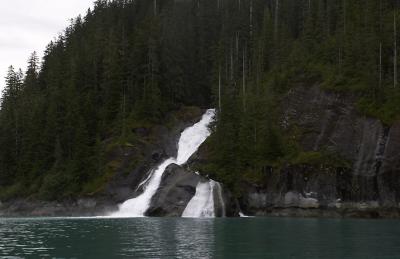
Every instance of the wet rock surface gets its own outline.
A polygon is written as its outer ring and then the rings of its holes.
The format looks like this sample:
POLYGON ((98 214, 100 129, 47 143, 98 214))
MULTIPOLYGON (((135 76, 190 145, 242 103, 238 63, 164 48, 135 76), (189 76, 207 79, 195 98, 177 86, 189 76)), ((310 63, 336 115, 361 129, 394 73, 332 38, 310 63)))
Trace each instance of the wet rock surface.
MULTIPOLYGON (((156 194, 153 196, 150 208, 147 212, 147 216, 173 216, 177 217, 181 216, 187 205, 196 193, 196 188, 199 183, 211 180, 194 172, 187 168, 182 167, 175 164, 168 166, 163 176, 161 184, 156 194)), ((213 196, 215 212, 215 216, 219 217, 232 216, 237 216, 239 211, 238 211, 236 199, 232 196, 230 192, 221 185, 213 189, 213 196)))
MULTIPOLYGON (((156 125, 148 130, 148 135, 152 136, 152 142, 142 142, 140 146, 128 148, 130 152, 122 151, 119 153, 118 157, 123 159, 116 173, 104 190, 101 195, 105 195, 118 204, 128 199, 133 198, 141 194, 143 190, 139 186, 148 176, 151 169, 155 167, 167 158, 176 156, 177 150, 177 143, 181 133, 184 129, 198 121, 201 117, 203 113, 202 109, 191 107, 189 111, 179 111, 179 116, 171 113, 167 115, 166 121, 174 125, 169 128, 165 125, 156 125), (142 157, 140 163, 133 167, 129 164, 138 159, 138 157, 142 157), (127 168, 130 168, 127 173, 127 168)), ((145 131, 141 128, 140 132, 145 131)))
POLYGON ((345 95, 324 91, 316 87, 298 87, 289 93, 283 104, 283 113, 281 122, 282 130, 289 132, 294 127, 301 128, 302 134, 298 136, 302 149, 306 152, 329 152, 335 154, 348 163, 347 166, 338 165, 318 166, 306 164, 300 165, 288 165, 278 171, 269 170, 265 176, 265 182, 260 186, 249 185, 243 187, 246 191, 240 200, 241 209, 247 214, 260 215, 292 216, 365 217, 399 217, 400 187, 400 122, 396 123, 390 127, 386 126, 378 120, 361 115, 354 106, 355 100, 354 96, 345 95))
POLYGON ((15 199, 4 202, 0 206, 0 216, 91 216, 104 215, 116 210, 119 204, 128 199, 138 196, 143 191, 139 186, 148 176, 151 169, 161 163, 164 159, 176 155, 177 149, 177 145, 181 132, 187 127, 199 121, 204 111, 197 107, 186 107, 181 110, 169 113, 165 115, 165 120, 167 125, 155 125, 150 128, 134 128, 130 130, 136 133, 138 137, 148 138, 148 141, 142 141, 138 144, 134 146, 130 144, 116 146, 107 153, 107 160, 116 162, 117 166, 112 168, 113 174, 104 188, 91 195, 87 198, 68 199, 60 201, 42 201, 31 198, 21 199, 15 199), (92 202, 83 202, 88 199, 92 202), (138 163, 132 163, 135 161, 141 161, 138 163))
POLYGON ((83 198, 78 200, 60 201, 61 202, 53 201, 41 201, 25 199, 19 199, 3 203, 3 206, 0 207, 0 217, 85 217, 102 215, 106 215, 110 212, 116 210, 117 206, 116 204, 109 200, 105 200, 96 198, 83 198))
POLYGON ((150 207, 146 214, 149 216, 181 216, 185 208, 196 192, 196 187, 199 181, 206 181, 202 177, 192 172, 188 172, 183 168, 173 163, 172 165, 168 166, 162 178, 161 184, 157 192, 153 197, 150 207))

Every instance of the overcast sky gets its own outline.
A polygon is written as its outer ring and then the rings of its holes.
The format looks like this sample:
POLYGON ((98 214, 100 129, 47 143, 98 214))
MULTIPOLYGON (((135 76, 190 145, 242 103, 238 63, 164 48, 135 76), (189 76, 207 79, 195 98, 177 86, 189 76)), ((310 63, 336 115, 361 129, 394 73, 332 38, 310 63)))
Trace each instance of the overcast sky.
POLYGON ((69 24, 69 20, 81 14, 84 15, 89 7, 93 6, 93 0, 0 0, 0 94, 4 86, 5 82, 4 78, 8 68, 11 64, 16 68, 21 68, 25 71, 28 57, 33 51, 37 51, 41 59, 45 46, 64 29, 69 24))

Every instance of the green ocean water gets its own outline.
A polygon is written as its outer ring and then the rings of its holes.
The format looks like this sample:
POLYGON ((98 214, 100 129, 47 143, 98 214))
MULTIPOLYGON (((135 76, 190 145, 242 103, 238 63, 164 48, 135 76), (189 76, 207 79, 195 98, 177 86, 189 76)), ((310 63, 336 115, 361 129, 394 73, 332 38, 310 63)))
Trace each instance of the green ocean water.
POLYGON ((38 219, 0 219, 0 258, 190 258, 194 259, 201 258, 300 258, 304 259, 321 258, 350 258, 354 259, 383 258, 400 258, 400 221, 390 220, 358 220, 267 218, 200 219, 166 218, 103 219, 36 218, 38 219))

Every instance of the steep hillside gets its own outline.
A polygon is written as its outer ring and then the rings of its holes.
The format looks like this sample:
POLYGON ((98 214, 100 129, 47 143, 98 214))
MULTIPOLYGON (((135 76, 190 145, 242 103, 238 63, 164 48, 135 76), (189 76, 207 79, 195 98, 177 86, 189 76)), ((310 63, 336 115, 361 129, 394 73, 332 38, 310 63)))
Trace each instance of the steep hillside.
MULTIPOLYGON (((0 200, 5 201, 19 198, 41 200, 76 200, 82 197, 106 197, 114 202, 120 202, 129 197, 137 182, 147 170, 172 149, 182 127, 199 118, 202 109, 216 107, 218 120, 212 127, 213 134, 185 170, 196 169, 220 182, 248 213, 268 213, 277 208, 295 207, 328 208, 340 206, 336 202, 364 204, 369 208, 398 208, 397 130, 400 117, 400 90, 398 84, 398 2, 393 0, 374 1, 280 0, 98 0, 86 16, 76 18, 57 39, 50 43, 41 64, 34 53, 29 59, 27 72, 23 74, 10 67, 0 109, 0 200)), ((238 203, 232 202, 232 214, 237 213, 238 203)))

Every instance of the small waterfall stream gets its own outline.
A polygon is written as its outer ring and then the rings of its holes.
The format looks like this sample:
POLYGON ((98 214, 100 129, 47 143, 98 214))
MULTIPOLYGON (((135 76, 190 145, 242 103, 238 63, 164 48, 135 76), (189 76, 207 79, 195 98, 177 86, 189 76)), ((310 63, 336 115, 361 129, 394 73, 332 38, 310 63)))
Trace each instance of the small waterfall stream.
POLYGON ((215 217, 214 201, 213 193, 215 182, 211 180, 207 182, 199 182, 196 188, 196 192, 194 196, 187 205, 183 213, 182 212, 182 217, 215 217))
POLYGON ((195 153, 203 142, 209 137, 211 133, 208 126, 214 121, 215 111, 214 109, 208 109, 199 122, 188 128, 183 131, 179 139, 177 157, 175 158, 169 158, 162 163, 154 170, 152 170, 149 176, 145 181, 140 184, 144 186, 143 193, 132 199, 126 201, 119 206, 119 210, 116 212, 111 214, 110 217, 143 217, 150 206, 151 198, 153 197, 160 185, 162 177, 166 168, 173 163, 180 165, 185 164, 190 157, 195 153))
POLYGON ((217 195, 219 206, 222 210, 222 214, 221 216, 225 217, 225 205, 222 194, 222 189, 221 185, 217 182, 211 179, 206 182, 199 182, 196 188, 196 192, 194 196, 187 205, 181 217, 199 218, 210 217, 215 217, 216 215, 215 208, 217 207, 214 202, 215 195, 217 195))
POLYGON ((224 217, 226 216, 225 204, 222 191, 222 187, 220 183, 219 182, 215 182, 215 186, 217 190, 218 199, 220 204, 220 205, 222 211, 220 212, 222 213, 221 216, 224 217))

